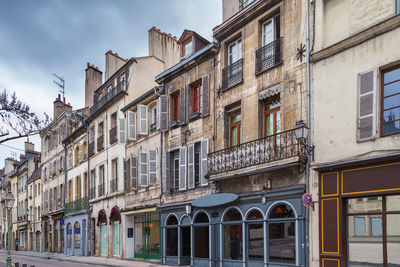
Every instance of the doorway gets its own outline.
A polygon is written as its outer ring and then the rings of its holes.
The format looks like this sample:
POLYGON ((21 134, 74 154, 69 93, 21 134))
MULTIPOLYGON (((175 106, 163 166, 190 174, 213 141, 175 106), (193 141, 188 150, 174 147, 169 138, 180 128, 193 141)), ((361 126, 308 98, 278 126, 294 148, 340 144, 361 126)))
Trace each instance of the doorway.
POLYGON ((135 258, 150 259, 160 259, 160 219, 158 213, 144 213, 135 215, 135 252, 135 258))
POLYGON ((103 222, 100 226, 100 230, 101 250, 101 255, 103 255, 107 256, 108 254, 108 242, 107 225, 104 223, 103 222))

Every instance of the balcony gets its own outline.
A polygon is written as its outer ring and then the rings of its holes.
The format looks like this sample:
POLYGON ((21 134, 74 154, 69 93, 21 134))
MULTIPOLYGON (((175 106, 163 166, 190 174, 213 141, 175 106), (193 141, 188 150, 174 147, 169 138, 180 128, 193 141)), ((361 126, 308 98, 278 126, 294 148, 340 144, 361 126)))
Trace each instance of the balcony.
POLYGON ((96 194, 94 193, 96 193, 95 188, 96 187, 92 187, 91 189, 90 187, 89 195, 90 199, 94 199, 96 194))
POLYGON ((104 195, 105 193, 105 191, 104 184, 100 184, 99 186, 98 184, 98 197, 100 197, 104 195))
POLYGON ((104 135, 102 135, 98 137, 97 140, 97 152, 98 152, 104 149, 104 135))
POLYGON ((89 157, 93 156, 95 153, 95 143, 94 141, 90 143, 89 142, 88 149, 88 153, 89 157))
POLYGON ((208 174, 211 180, 216 180, 235 177, 233 176, 243 176, 263 172, 274 169, 282 168, 294 165, 299 165, 305 161, 307 154, 306 150, 299 142, 295 135, 294 129, 290 130, 235 146, 208 154, 208 174))
POLYGON ((234 86, 243 82, 243 58, 239 60, 226 67, 222 70, 222 91, 226 90, 234 86))
POLYGON ((123 93, 126 93, 127 85, 126 81, 122 81, 113 88, 106 94, 95 103, 94 104, 90 109, 90 117, 109 103, 117 96, 123 93))
POLYGON ((65 214, 76 212, 87 209, 88 207, 88 198, 86 197, 79 199, 65 204, 65 214))
POLYGON ((282 62, 282 38, 279 38, 259 49, 255 51, 255 74, 257 75, 267 70, 276 66, 282 62))
POLYGON ((114 127, 109 130, 109 139, 110 145, 116 143, 118 141, 117 134, 117 126, 114 127))
POLYGON ((113 179, 111 180, 110 181, 110 192, 112 193, 118 191, 118 181, 117 179, 113 179))

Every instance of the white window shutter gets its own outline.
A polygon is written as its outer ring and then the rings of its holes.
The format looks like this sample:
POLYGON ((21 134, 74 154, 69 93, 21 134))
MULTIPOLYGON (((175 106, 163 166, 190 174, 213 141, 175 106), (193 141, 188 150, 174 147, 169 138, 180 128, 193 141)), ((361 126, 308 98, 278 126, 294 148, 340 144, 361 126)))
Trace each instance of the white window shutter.
POLYGON ((148 107, 145 105, 138 105, 138 126, 139 134, 143 135, 147 135, 148 133, 148 107))
POLYGON ((137 188, 137 178, 138 172, 137 157, 133 154, 131 154, 130 167, 130 174, 131 186, 132 190, 136 190, 137 188))
POLYGON ((125 143, 126 139, 126 134, 125 136, 126 130, 126 124, 125 119, 119 119, 119 143, 125 143))
POLYGON ((194 150, 195 150, 194 144, 192 144, 188 146, 188 188, 190 189, 195 187, 195 166, 194 162, 195 156, 194 150))
POLYGON ((204 186, 208 184, 208 180, 205 177, 207 173, 207 155, 209 151, 209 140, 207 139, 201 141, 201 155, 200 169, 200 181, 202 186, 204 186))
POLYGON ((53 164, 52 161, 49 165, 49 171, 50 175, 53 175, 53 170, 52 172, 53 167, 52 169, 53 164))
POLYGON ((186 190, 186 169, 187 159, 186 161, 187 155, 187 148, 186 146, 179 148, 179 190, 186 190))
POLYGON ((160 130, 163 131, 167 131, 168 129, 168 96, 166 95, 161 95, 159 98, 160 103, 160 107, 159 111, 160 115, 160 130))
POLYGON ((157 101, 157 106, 156 113, 157 111, 156 118, 156 125, 157 129, 160 129, 160 121, 161 117, 160 119, 161 102, 160 98, 158 98, 157 101))
POLYGON ((59 169, 60 163, 59 159, 56 159, 56 173, 58 174, 59 173, 59 169))
POLYGON ((156 184, 157 172, 157 153, 156 149, 149 149, 148 154, 149 163, 148 166, 149 180, 149 184, 153 185, 156 184))
POLYGON ((140 186, 143 187, 147 187, 148 185, 148 166, 147 168, 148 162, 148 154, 146 153, 147 152, 141 151, 139 153, 139 178, 140 186))
POLYGON ((128 125, 128 130, 127 128, 128 134, 128 139, 131 140, 136 140, 136 113, 131 111, 128 111, 127 115, 128 125))
POLYGON ((357 125, 357 140, 360 141, 373 140, 376 136, 376 104, 377 70, 375 69, 358 74, 358 92, 357 125))

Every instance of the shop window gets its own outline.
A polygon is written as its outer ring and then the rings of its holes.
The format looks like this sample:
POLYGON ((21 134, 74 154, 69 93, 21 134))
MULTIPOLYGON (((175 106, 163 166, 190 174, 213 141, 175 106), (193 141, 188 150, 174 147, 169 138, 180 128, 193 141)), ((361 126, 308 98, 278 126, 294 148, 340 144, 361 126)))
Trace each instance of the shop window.
POLYGON ((209 219, 206 213, 202 212, 201 212, 196 215, 194 222, 194 239, 195 237, 194 244, 195 258, 209 258, 209 219))
POLYGON ((79 222, 76 222, 74 226, 74 248, 76 249, 80 249, 80 226, 79 222))
POLYGON ((72 246, 72 227, 70 223, 68 223, 67 228, 67 248, 71 248, 72 246))
POLYGON ((381 128, 383 136, 398 133, 400 132, 400 66, 396 66, 387 70, 384 70, 382 74, 382 109, 382 113, 381 128))
POLYGON ((243 260, 243 245, 242 222, 242 217, 240 213, 237 209, 234 208, 227 211, 224 217, 223 223, 224 225, 224 259, 237 260, 243 260))
POLYGON ((247 226, 247 233, 248 243, 247 247, 248 251, 248 261, 264 261, 264 238, 263 215, 259 210, 255 209, 250 212, 247 216, 246 220, 248 221, 247 226))
POLYGON ((167 242, 166 251, 166 255, 169 256, 178 256, 178 222, 177 218, 173 215, 171 215, 168 219, 166 225, 166 244, 167 242))
POLYGON ((370 266, 396 266, 400 261, 400 257, 398 250, 400 243, 400 195, 393 195, 391 196, 379 196, 375 198, 367 197, 361 202, 356 199, 350 199, 346 200, 347 224, 347 239, 348 261, 349 266, 357 265, 370 266), (365 226, 358 223, 360 217, 364 218, 365 226), (359 252, 364 251, 368 247, 368 257, 359 252), (364 235, 359 235, 361 231, 364 235))
POLYGON ((189 217, 188 216, 184 216, 181 221, 181 227, 180 227, 182 238, 182 256, 185 257, 190 257, 191 255, 191 221, 189 217))
POLYGON ((295 256, 296 252, 295 239, 295 222, 294 213, 290 206, 286 204, 281 204, 274 207, 271 211, 268 218, 269 218, 268 228, 269 236, 269 261, 273 262, 296 264, 295 256))

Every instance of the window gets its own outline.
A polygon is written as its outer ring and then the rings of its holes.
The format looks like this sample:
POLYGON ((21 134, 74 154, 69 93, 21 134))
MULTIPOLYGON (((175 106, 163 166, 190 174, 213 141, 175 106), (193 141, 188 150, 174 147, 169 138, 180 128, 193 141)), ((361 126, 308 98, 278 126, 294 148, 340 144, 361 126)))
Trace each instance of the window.
POLYGON ((115 113, 111 114, 111 127, 110 127, 111 129, 117 127, 117 112, 113 112, 115 113))
POLYGON ((75 200, 77 200, 81 199, 81 176, 77 176, 75 180, 75 200))
POLYGON ((247 245, 248 253, 248 257, 249 261, 264 261, 264 236, 263 217, 262 213, 258 210, 254 209, 247 216, 247 233, 248 247, 247 245))
POLYGON ((262 32, 261 41, 262 48, 263 47, 269 44, 280 37, 280 17, 281 16, 277 15, 262 24, 262 27, 261 34, 262 32))
MULTIPOLYGON (((228 49, 228 65, 230 65, 242 58, 242 48, 241 39, 239 39, 229 44, 228 49)), ((232 75, 234 75, 233 73, 232 75)))
POLYGON ((195 185, 196 187, 200 185, 200 170, 201 152, 201 143, 199 142, 200 143, 196 143, 194 147, 194 169, 195 185))
POLYGON ((98 137, 99 137, 103 136, 104 130, 104 125, 103 121, 99 123, 98 126, 98 137))
POLYGON ((242 222, 242 217, 240 213, 237 209, 233 208, 227 211, 223 219, 224 237, 224 259, 237 260, 242 260, 243 256, 243 245, 242 222))
POLYGON ((394 134, 400 132, 400 66, 396 66, 394 67, 383 71, 382 76, 382 112, 382 120, 381 125, 382 135, 389 135, 394 134))
POLYGON ((191 41, 187 43, 184 46, 184 57, 185 57, 193 52, 193 42, 191 41))
POLYGON ((86 171, 83 176, 83 196, 86 197, 88 196, 87 176, 87 175, 86 171))
POLYGON ((241 115, 240 111, 230 115, 230 146, 232 147, 236 146, 240 144, 241 126, 241 115))
POLYGON ((114 192, 118 190, 118 159, 114 159, 112 162, 112 175, 111 188, 111 192, 114 192))
MULTIPOLYGON (((151 110, 151 124, 152 126, 157 124, 157 105, 156 105, 152 107, 151 110)), ((152 128, 153 130, 153 127, 152 128)))
POLYGON ((197 258, 209 258, 209 222, 208 215, 203 212, 199 212, 196 216, 194 220, 194 241, 195 253, 194 257, 197 258))
POLYGON ((179 155, 178 153, 174 153, 173 162, 173 170, 174 184, 174 188, 176 191, 179 190, 179 155))
POLYGON ((400 14, 400 0, 396 0, 396 10, 395 14, 400 14))
POLYGON ((265 102, 264 115, 264 137, 274 135, 280 132, 280 101, 279 97, 276 97, 265 102))
POLYGON ((269 214, 268 233, 269 231, 269 261, 272 262, 288 263, 295 264, 295 256, 296 252, 295 239, 295 222, 294 213, 290 206, 286 204, 279 204, 273 208, 269 214))
POLYGON ((202 88, 201 83, 198 83, 192 86, 192 114, 201 113, 202 111, 202 88))
POLYGON ((76 249, 80 249, 80 225, 77 221, 74 226, 74 248, 76 249))
POLYGON ((249 3, 251 3, 255 0, 239 0, 240 8, 244 8, 249 5, 251 4, 249 3))
POLYGON ((180 107, 179 98, 179 92, 175 93, 176 94, 171 95, 171 117, 172 115, 171 120, 172 122, 176 122, 179 121, 179 111, 180 107))
POLYGON ((70 223, 68 223, 67 228, 67 248, 71 248, 72 246, 72 227, 70 223))
POLYGON ((68 182, 68 202, 72 202, 73 200, 73 182, 74 181, 70 180, 68 182))
POLYGON ((167 242, 166 251, 166 255, 169 256, 178 256, 178 222, 177 218, 173 215, 171 215, 168 219, 166 225, 166 244, 167 242))

